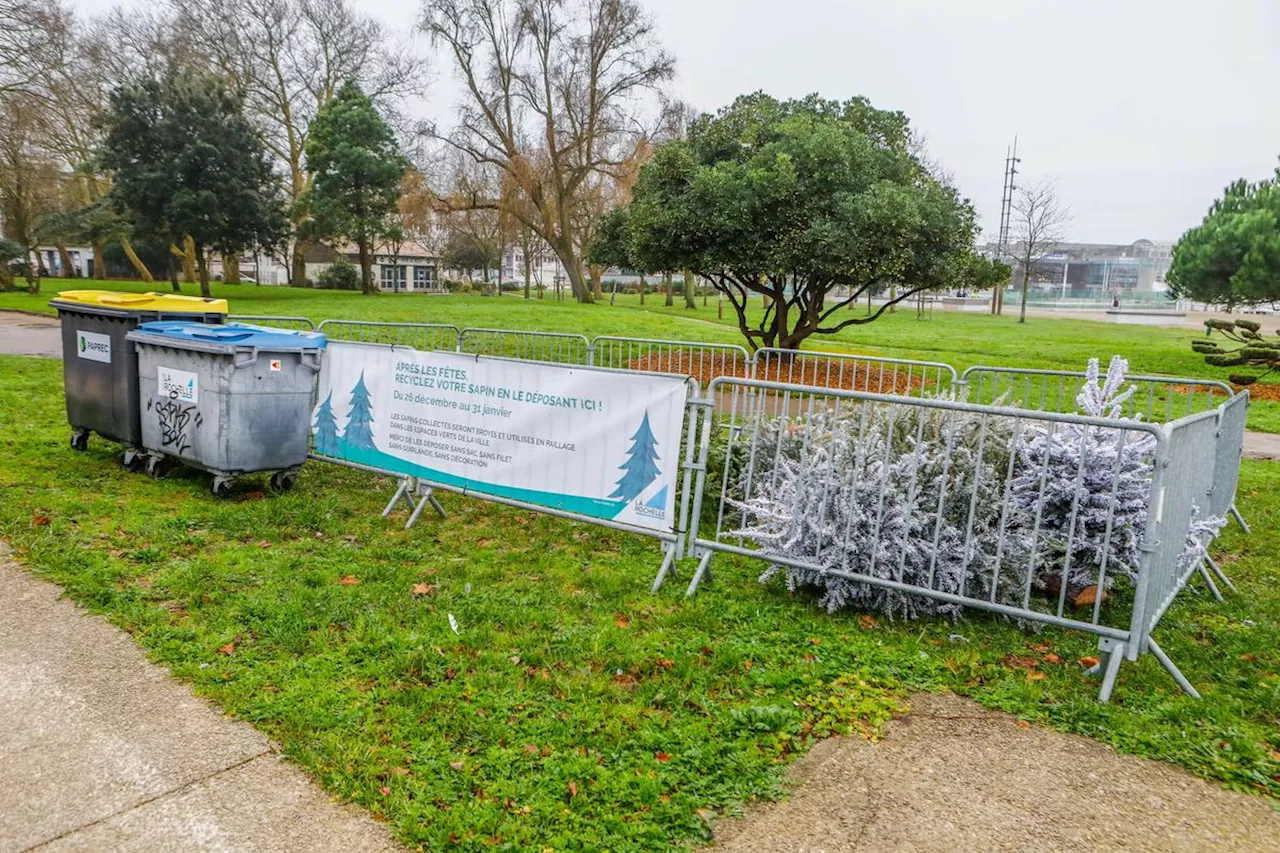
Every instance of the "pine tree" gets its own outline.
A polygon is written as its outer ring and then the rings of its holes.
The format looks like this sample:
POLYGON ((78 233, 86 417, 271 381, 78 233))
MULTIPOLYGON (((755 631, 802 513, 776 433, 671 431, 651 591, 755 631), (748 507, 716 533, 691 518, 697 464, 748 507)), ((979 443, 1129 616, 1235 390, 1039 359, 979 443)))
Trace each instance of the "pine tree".
POLYGON ((639 495, 661 473, 656 463, 659 458, 656 452, 656 438, 652 432, 646 410, 641 424, 631 439, 632 443, 627 460, 618 468, 625 472, 617 483, 617 487, 609 498, 630 501, 639 495))
POLYGON ((364 382, 363 371, 351 394, 351 408, 347 426, 343 438, 344 443, 349 447, 375 449, 372 431, 373 415, 369 392, 364 382))
POLYGON ((337 423, 332 408, 332 393, 330 393, 317 409, 315 423, 315 445, 316 451, 323 455, 336 456, 339 452, 339 438, 337 430, 337 423))

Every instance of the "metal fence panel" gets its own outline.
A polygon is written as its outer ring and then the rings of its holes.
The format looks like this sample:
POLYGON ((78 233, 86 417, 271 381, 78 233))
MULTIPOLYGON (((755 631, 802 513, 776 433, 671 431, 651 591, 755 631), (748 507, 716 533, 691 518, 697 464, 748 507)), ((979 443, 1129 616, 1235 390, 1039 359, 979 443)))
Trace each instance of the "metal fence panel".
POLYGON ((484 328, 465 328, 459 333, 458 351, 469 354, 495 356, 545 362, 586 365, 590 363, 590 342, 585 336, 578 334, 541 332, 484 328))
POLYGON ((1211 501, 1215 464, 1215 438, 1218 428, 1218 412, 1207 412, 1177 421, 1168 428, 1167 453, 1164 460, 1160 486, 1151 510, 1156 522, 1150 543, 1154 550, 1142 607, 1142 633, 1137 651, 1145 651, 1150 634, 1176 596, 1201 565, 1201 555, 1186 553, 1186 544, 1193 523, 1212 514, 1211 501))
POLYGON ((336 340, 410 347, 422 351, 457 351, 460 331, 455 325, 345 320, 324 320, 318 328, 332 339, 336 340))
POLYGON ((766 381, 883 394, 898 394, 908 396, 936 396, 955 386, 957 382, 956 370, 951 366, 940 362, 899 359, 818 351, 771 348, 762 348, 755 353, 753 378, 766 381))
MULTIPOLYGON (((960 374, 967 401, 978 404, 1015 406, 1047 412, 1073 412, 1077 409, 1076 398, 1086 378, 1085 372, 984 366, 973 366, 960 374)), ((1188 415, 1210 410, 1232 397, 1235 392, 1225 383, 1213 380, 1135 374, 1126 377, 1125 384, 1137 387, 1122 414, 1127 417, 1140 416, 1148 422, 1166 423, 1188 415)))
POLYGON ((228 321, 278 328, 283 328, 301 331, 313 331, 317 326, 309 319, 304 317, 286 316, 240 315, 228 315, 228 321))
POLYGON ((741 424, 739 429, 719 432, 715 453, 711 453, 712 431, 703 429, 703 460, 722 460, 695 497, 695 517, 702 520, 697 549, 754 556, 772 563, 946 602, 1122 639, 1129 635, 1130 611, 1102 606, 1106 588, 1140 568, 1121 559, 1137 553, 1122 525, 1121 498, 1148 496, 1160 428, 1148 424, 835 389, 824 389, 726 377, 711 382, 717 417, 741 424), (786 537, 786 549, 760 544, 774 534, 786 537), (1147 463, 1137 476, 1128 461, 1136 455, 1147 463), (1049 492, 1074 480, 1076 488, 1049 492), (1062 491, 1076 496, 1063 504, 1062 491))
POLYGON ((1250 399, 1247 390, 1237 394, 1219 408, 1220 413, 1215 458, 1213 485, 1210 502, 1214 516, 1224 517, 1234 507, 1250 399))
POLYGON ((592 365, 610 368, 674 374, 694 377, 702 388, 706 388, 714 378, 721 376, 747 377, 751 375, 752 358, 745 348, 739 345, 610 336, 598 336, 591 341, 592 365))

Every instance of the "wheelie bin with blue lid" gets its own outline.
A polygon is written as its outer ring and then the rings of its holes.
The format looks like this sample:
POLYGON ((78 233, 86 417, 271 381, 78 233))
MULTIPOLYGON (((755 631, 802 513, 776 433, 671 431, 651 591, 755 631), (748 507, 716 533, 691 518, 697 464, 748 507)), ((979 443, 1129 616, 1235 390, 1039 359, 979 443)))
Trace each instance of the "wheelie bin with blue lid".
POLYGON ((50 304, 57 309, 61 323, 66 414, 72 428, 71 447, 76 450, 86 450, 91 432, 126 446, 120 464, 132 468, 137 460, 141 440, 137 356, 134 347, 125 337, 145 321, 180 320, 211 324, 223 323, 229 309, 225 300, 159 293, 126 293, 97 290, 62 291, 50 304))
POLYGON ((326 339, 324 334, 237 324, 214 326, 177 322, 148 322, 127 336, 138 350, 138 378, 141 395, 141 426, 147 473, 159 477, 167 458, 213 473, 213 493, 225 495, 238 475, 272 470, 271 487, 281 490, 291 487, 308 453, 312 397, 326 339))

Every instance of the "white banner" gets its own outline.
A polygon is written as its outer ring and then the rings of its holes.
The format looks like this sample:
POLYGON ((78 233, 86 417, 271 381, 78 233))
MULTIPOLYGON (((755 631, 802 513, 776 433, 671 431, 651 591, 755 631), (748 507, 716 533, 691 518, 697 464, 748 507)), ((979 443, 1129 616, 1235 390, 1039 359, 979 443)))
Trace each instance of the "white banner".
POLYGON ((312 420, 317 453, 451 486, 656 530, 673 531, 686 382, 679 377, 600 372, 589 369, 329 341, 324 357, 319 402, 312 420))

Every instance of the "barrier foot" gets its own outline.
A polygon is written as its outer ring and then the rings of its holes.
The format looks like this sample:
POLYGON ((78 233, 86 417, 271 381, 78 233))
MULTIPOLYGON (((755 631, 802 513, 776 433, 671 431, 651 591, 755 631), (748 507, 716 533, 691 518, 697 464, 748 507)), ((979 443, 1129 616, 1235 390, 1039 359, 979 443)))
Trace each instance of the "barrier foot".
POLYGON ((418 501, 414 505, 412 497, 408 498, 413 509, 405 525, 406 530, 411 529, 417 521, 421 513, 426 506, 431 505, 440 518, 446 518, 447 514, 435 496, 432 488, 418 485, 418 501))
POLYGON ((1205 560, 1212 571, 1224 584, 1233 591, 1237 591, 1235 584, 1225 574, 1214 560, 1206 554, 1205 560))
POLYGON ((1168 671, 1178 685, 1186 694, 1195 699, 1201 698, 1199 693, 1158 645, 1154 639, 1148 637, 1148 645, 1151 651, 1164 668, 1168 671))
POLYGON ((380 515, 385 518, 394 510, 398 502, 404 500, 412 510, 415 506, 410 494, 412 483, 411 478, 400 479, 396 490, 392 497, 380 515))
POLYGON ((1101 673, 1103 677, 1098 696, 1098 702, 1107 703, 1113 691, 1120 664, 1123 660, 1125 647, 1124 643, 1107 638, 1099 638, 1098 645, 1100 656, 1099 663, 1087 670, 1087 674, 1094 675, 1101 673))
POLYGON ((701 554, 697 568, 691 580, 686 592, 686 597, 690 597, 694 595, 703 579, 711 580, 711 575, 709 565, 713 553, 709 548, 701 554))
POLYGON ((1230 507, 1229 511, 1239 524, 1245 534, 1251 534, 1251 528, 1245 521, 1234 504, 1230 507))
POLYGON ((664 557, 650 591, 656 595, 669 573, 674 574, 673 569, 673 565, 676 558, 678 547, 678 543, 665 543, 663 547, 664 557))
POLYGON ((1213 581, 1204 563, 1200 562, 1197 567, 1198 571, 1206 583, 1211 593, 1216 600, 1220 602, 1224 599, 1213 581))

